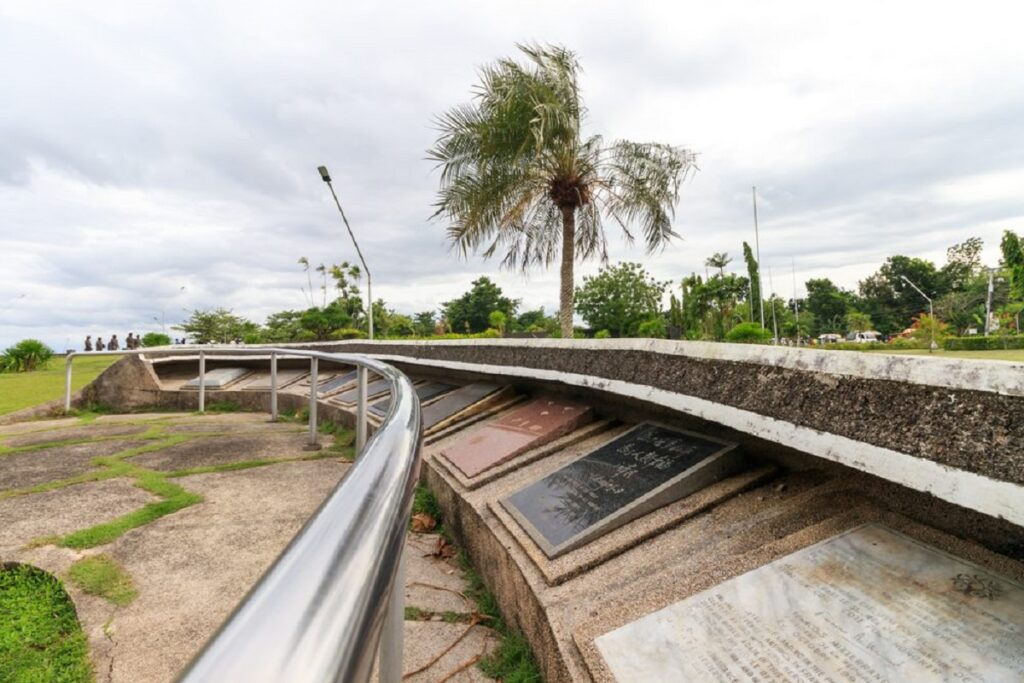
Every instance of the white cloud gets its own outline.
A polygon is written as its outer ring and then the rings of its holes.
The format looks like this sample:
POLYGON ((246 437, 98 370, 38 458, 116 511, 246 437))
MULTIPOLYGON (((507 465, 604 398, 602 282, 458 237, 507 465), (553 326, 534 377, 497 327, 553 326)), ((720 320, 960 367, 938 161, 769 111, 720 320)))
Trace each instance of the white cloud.
MULTIPOLYGON (((728 250, 739 265, 742 240, 753 240, 749 186, 758 185, 762 255, 780 293, 790 294, 793 262, 799 279, 826 276, 852 288, 891 252, 942 260, 946 246, 974 235, 985 238, 990 262, 1002 229, 1023 230, 1024 65, 1017 34, 1024 10, 1009 1, 970 8, 954 3, 679 3, 276 3, 25 3, 0 6, 0 137, 0 346, 31 335, 62 347, 66 338, 154 329, 154 316, 177 322, 188 308, 223 305, 258 320, 275 309, 302 306, 300 255, 318 264, 356 257, 314 167, 327 163, 374 273, 375 292, 403 312, 422 310, 459 295, 479 274, 489 274, 526 306, 555 307, 556 273, 503 274, 494 262, 456 260, 444 243, 444 224, 428 221, 438 180, 424 154, 433 141, 432 116, 468 98, 478 65, 513 53, 515 41, 561 41, 580 52, 592 130, 605 135, 685 144, 700 152, 701 173, 685 186, 676 224, 684 239, 650 258, 613 240, 612 258, 642 261, 657 277, 675 279, 698 270, 710 252, 728 250)), ((594 263, 579 266, 580 276, 597 271, 594 263)))

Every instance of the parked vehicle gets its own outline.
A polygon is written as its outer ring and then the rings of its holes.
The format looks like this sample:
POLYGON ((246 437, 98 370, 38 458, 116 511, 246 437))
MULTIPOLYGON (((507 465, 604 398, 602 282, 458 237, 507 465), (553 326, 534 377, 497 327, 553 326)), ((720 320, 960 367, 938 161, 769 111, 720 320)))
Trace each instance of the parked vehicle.
POLYGON ((881 342, 882 338, 880 333, 876 331, 865 331, 861 332, 852 332, 848 334, 846 340, 857 343, 872 343, 881 342))

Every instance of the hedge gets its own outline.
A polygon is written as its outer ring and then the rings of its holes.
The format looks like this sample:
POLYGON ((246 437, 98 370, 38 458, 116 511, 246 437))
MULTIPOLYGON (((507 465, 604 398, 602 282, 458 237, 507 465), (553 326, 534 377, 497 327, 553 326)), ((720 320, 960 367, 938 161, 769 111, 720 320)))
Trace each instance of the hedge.
POLYGON ((1024 335, 992 336, 977 336, 947 338, 943 344, 944 350, 959 351, 972 351, 1014 349, 1024 349, 1024 335))

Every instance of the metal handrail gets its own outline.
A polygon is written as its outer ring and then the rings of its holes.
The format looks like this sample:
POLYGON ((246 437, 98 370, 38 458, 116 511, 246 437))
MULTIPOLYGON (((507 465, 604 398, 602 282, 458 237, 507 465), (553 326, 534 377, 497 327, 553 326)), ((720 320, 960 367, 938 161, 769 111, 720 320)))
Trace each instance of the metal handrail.
MULTIPOLYGON (((421 421, 419 400, 410 380, 397 369, 365 356, 283 348, 241 349, 236 347, 200 349, 199 356, 225 351, 225 355, 270 355, 275 372, 277 356, 308 357, 313 368, 320 361, 350 364, 373 371, 391 384, 392 400, 382 422, 360 453, 361 457, 181 675, 179 681, 368 681, 375 656, 379 651, 379 681, 397 683, 402 677, 402 638, 404 587, 404 539, 420 465, 421 421)), ((68 353, 66 405, 70 402, 70 369, 74 355, 68 353)), ((316 382, 311 382, 311 408, 316 404, 316 382)), ((311 429, 315 431, 315 412, 311 411, 311 429)), ((200 374, 201 395, 205 375, 200 374)))

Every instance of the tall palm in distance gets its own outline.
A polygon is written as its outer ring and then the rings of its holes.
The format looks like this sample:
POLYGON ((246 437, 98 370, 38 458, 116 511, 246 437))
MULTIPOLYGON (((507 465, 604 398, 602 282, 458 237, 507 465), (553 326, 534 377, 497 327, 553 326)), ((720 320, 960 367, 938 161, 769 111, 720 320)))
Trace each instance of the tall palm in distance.
POLYGON ((618 141, 609 144, 598 134, 583 139, 580 128, 586 114, 578 84, 580 65, 574 53, 560 46, 518 45, 526 64, 506 58, 480 69, 481 81, 473 90, 473 102, 450 109, 438 119, 439 137, 428 155, 442 170, 435 215, 451 221, 447 234, 452 246, 464 256, 482 249, 485 259, 503 251, 502 266, 525 271, 534 266, 551 266, 560 257, 560 326, 563 337, 573 337, 574 261, 598 257, 607 262, 606 218, 618 223, 629 243, 635 242, 631 226, 638 226, 649 254, 665 246, 676 234, 671 226, 682 182, 696 166, 693 152, 667 144, 618 141))

